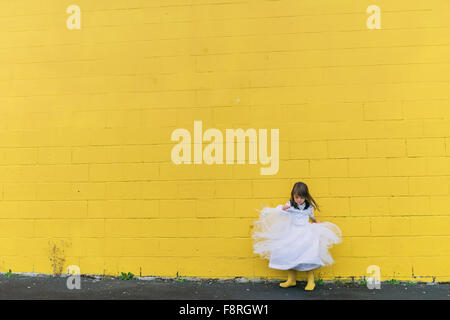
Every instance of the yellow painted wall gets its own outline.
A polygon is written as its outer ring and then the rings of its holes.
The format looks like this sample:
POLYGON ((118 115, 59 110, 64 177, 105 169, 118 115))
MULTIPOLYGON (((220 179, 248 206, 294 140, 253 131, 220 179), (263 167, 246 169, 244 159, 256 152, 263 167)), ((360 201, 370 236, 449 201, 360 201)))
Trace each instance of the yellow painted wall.
POLYGON ((261 205, 285 204, 295 181, 304 181, 321 207, 318 220, 335 222, 343 231, 343 243, 331 249, 336 264, 319 270, 321 279, 330 279, 368 276, 366 270, 369 265, 379 265, 382 279, 450 281, 450 2, 446 0, 359 1, 311 0, 300 1, 230 0, 73 0, 4 0, 0 6, 0 272, 65 273, 69 265, 79 265, 82 273, 117 275, 124 271, 140 275, 205 277, 218 278, 245 277, 285 278, 285 272, 269 269, 266 261, 252 254, 251 227, 261 205), (260 165, 175 165, 171 160, 171 133, 179 127, 193 131, 193 120, 203 120, 203 128, 280 129, 280 167, 277 175, 260 175, 260 165), (78 5, 81 10, 81 30, 69 30, 66 25, 68 5, 78 5), (381 29, 367 29, 370 4, 381 8, 381 29))

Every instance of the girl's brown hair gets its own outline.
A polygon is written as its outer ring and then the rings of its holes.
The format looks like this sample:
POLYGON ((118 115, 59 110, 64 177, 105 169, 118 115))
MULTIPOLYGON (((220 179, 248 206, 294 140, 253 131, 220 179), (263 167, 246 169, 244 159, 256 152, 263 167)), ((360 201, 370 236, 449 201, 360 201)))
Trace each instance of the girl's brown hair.
POLYGON ((305 205, 305 209, 307 209, 311 204, 315 210, 321 211, 320 210, 318 205, 310 194, 308 188, 306 184, 302 182, 298 182, 294 184, 294 185, 291 192, 290 204, 297 209, 298 209, 298 205, 295 201, 294 198, 294 194, 306 199, 305 200, 306 204, 305 205))

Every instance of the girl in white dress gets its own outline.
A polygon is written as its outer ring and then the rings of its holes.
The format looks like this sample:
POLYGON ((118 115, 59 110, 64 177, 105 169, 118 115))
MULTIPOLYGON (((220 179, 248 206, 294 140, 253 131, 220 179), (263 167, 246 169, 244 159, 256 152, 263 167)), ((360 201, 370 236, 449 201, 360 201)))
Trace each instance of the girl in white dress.
POLYGON ((319 210, 318 206, 310 194, 307 185, 302 182, 296 182, 293 187, 290 200, 283 206, 279 204, 276 208, 265 207, 261 210, 260 217, 254 224, 254 231, 252 237, 254 241, 254 253, 269 260, 269 267, 275 269, 288 270, 288 281, 279 284, 283 287, 296 286, 296 271, 308 271, 308 283, 304 290, 311 290, 315 288, 313 270, 323 266, 330 265, 334 262, 328 250, 332 245, 342 242, 341 230, 334 223, 317 221, 314 216, 314 209, 319 210), (310 218, 313 223, 309 223, 310 218))

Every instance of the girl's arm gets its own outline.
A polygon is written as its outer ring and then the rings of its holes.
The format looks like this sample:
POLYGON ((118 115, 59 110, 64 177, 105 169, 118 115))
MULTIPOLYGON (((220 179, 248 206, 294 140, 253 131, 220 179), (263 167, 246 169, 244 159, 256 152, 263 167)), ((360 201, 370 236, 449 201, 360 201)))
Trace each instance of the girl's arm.
POLYGON ((307 209, 308 213, 308 214, 310 218, 313 223, 318 223, 319 221, 315 219, 314 212, 314 208, 311 206, 307 209))
POLYGON ((286 209, 290 208, 290 201, 288 201, 282 208, 282 210, 288 210, 286 209))

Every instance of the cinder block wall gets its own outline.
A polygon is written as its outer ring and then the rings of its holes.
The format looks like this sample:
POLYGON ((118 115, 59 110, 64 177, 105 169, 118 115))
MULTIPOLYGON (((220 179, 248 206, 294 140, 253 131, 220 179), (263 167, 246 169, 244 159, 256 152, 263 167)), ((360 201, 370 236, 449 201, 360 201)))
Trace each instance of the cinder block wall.
POLYGON ((69 265, 78 265, 82 273, 117 275, 124 271, 142 275, 225 278, 240 277, 284 278, 286 273, 269 269, 266 261, 252 254, 251 228, 261 206, 285 203, 294 182, 305 181, 323 211, 316 213, 318 220, 335 222, 343 231, 343 243, 331 249, 336 264, 319 270, 317 275, 324 279, 368 276, 367 266, 379 265, 382 279, 450 281, 450 81, 449 4, 448 0, 356 1, 344 0, 296 1, 139 0, 0 1, 0 272, 66 273, 69 265), (261 164, 173 164, 171 133, 179 127, 193 132, 194 120, 202 120, 203 130, 214 127, 225 134, 225 129, 279 129, 279 171, 273 175, 260 175, 261 164), (369 29, 365 23, 372 14, 365 11, 371 5, 380 6, 382 29, 369 29), (81 9, 81 29, 69 29, 66 22, 74 14, 65 10, 72 4, 81 9))

